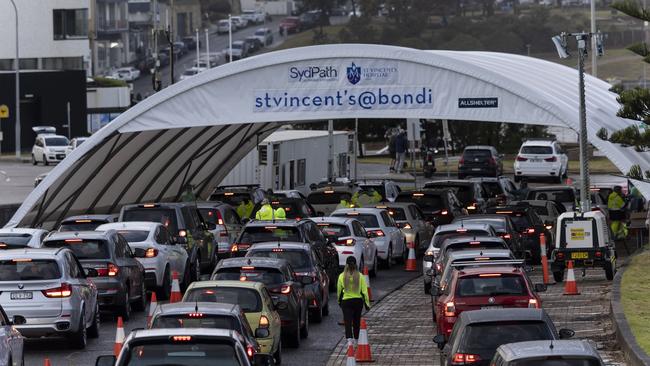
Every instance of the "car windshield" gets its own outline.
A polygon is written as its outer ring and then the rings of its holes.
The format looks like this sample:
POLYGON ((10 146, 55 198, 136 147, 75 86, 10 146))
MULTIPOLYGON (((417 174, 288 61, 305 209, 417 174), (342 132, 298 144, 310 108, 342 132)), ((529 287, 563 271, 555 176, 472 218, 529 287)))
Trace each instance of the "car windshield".
POLYGON ((419 194, 400 194, 395 201, 400 202, 412 202, 418 205, 422 210, 431 212, 432 211, 436 211, 443 210, 445 206, 443 198, 439 195, 425 194, 419 194))
POLYGON ((233 43, 232 46, 233 49, 241 49, 243 47, 243 43, 233 43))
POLYGON ((575 203, 575 192, 571 189, 562 189, 560 190, 537 190, 528 192, 527 200, 548 200, 565 203, 575 203))
POLYGON ((218 286, 220 287, 206 288, 197 288, 189 289, 183 299, 184 302, 204 302, 227 303, 240 306, 244 312, 260 312, 262 309, 262 303, 259 293, 254 289, 239 287, 230 287, 218 286))
POLYGON ((535 212, 540 216, 547 216, 549 215, 548 210, 546 206, 532 206, 535 212))
POLYGON ((66 247, 72 250, 79 260, 88 259, 106 259, 110 258, 108 245, 104 240, 86 239, 67 239, 65 240, 60 240, 44 241, 43 246, 47 248, 55 248, 66 247))
POLYGON ((33 236, 29 234, 25 234, 11 233, 8 234, 0 234, 0 249, 10 249, 26 247, 32 237, 33 236))
POLYGON ((218 280, 252 281, 257 282, 261 282, 268 286, 271 285, 276 285, 285 282, 284 276, 280 270, 275 268, 252 267, 248 266, 246 268, 234 267, 222 268, 218 270, 215 279, 218 280))
MULTIPOLYGON (((270 204, 273 209, 276 210, 281 207, 285 210, 285 219, 299 219, 312 216, 311 215, 308 208, 304 203, 304 201, 272 201, 270 204)), ((255 217, 256 213, 260 210, 262 204, 258 204, 254 209, 253 213, 250 217, 255 217)), ((275 211, 273 213, 275 216, 275 211)))
POLYGON ((482 149, 466 149, 463 154, 464 159, 481 159, 479 160, 487 159, 491 157, 491 153, 490 150, 482 149))
POLYGON ((337 238, 342 237, 351 236, 351 234, 347 226, 347 225, 340 224, 318 223, 318 227, 320 228, 324 235, 329 236, 336 236, 337 238))
POLYGON ((169 231, 173 233, 178 233, 178 225, 176 215, 174 209, 158 208, 146 208, 134 207, 136 208, 131 208, 124 211, 121 221, 144 221, 161 223, 166 226, 169 231))
POLYGON ((514 213, 510 215, 509 215, 517 231, 524 231, 531 227, 532 225, 527 215, 523 213, 514 213))
POLYGON ((375 228, 380 227, 376 214, 364 214, 353 212, 349 212, 347 213, 336 213, 331 216, 338 217, 346 217, 353 218, 357 220, 366 228, 375 228))
POLYGON ((198 70, 187 70, 182 74, 188 76, 194 75, 198 73, 198 70))
POLYGON ((463 231, 458 231, 442 232, 435 234, 433 241, 433 246, 440 249, 441 244, 447 239, 454 237, 463 236, 491 236, 491 234, 484 230, 461 230, 463 231))
POLYGON ((179 341, 172 344, 167 336, 164 341, 157 342, 149 341, 144 345, 136 345, 128 348, 128 352, 122 365, 129 366, 145 366, 178 365, 209 366, 217 365, 222 366, 240 366, 236 352, 232 344, 226 344, 224 343, 216 344, 212 342, 200 340, 196 342, 192 341, 179 341))
POLYGON ((259 30, 254 33, 257 36, 262 36, 266 35, 266 31, 262 30, 259 30))
POLYGON ((495 241, 486 241, 476 242, 468 241, 466 242, 455 243, 452 245, 447 245, 444 250, 445 254, 453 252, 461 251, 469 249, 477 250, 494 249, 509 249, 507 245, 503 242, 495 241))
MULTIPOLYGON (((500 233, 502 232, 506 232, 506 218, 483 218, 479 217, 475 218, 470 217, 468 218, 463 218, 461 221, 466 224, 471 223, 489 224, 495 231, 500 233)), ((455 220, 454 223, 458 223, 455 220)))
POLYGON ((540 146, 528 145, 530 146, 525 146, 521 148, 521 153, 524 154, 547 155, 553 154, 553 150, 552 147, 548 146, 540 146))
POLYGON ((407 220, 406 214, 404 208, 391 207, 387 209, 392 218, 397 221, 403 221, 407 220))
POLYGON ((333 204, 339 204, 341 200, 345 200, 349 202, 351 201, 351 195, 346 192, 334 192, 330 193, 322 192, 313 192, 308 195, 307 200, 310 204, 314 205, 333 204))
POLYGON ((216 225, 223 225, 223 220, 219 218, 220 213, 219 212, 216 208, 198 208, 199 212, 204 221, 207 222, 212 223, 216 225))
POLYGON ((527 291, 526 286, 522 277, 518 276, 503 275, 499 273, 487 273, 472 277, 464 277, 460 279, 456 287, 456 295, 462 297, 494 296, 505 295, 526 295, 527 291))
POLYGON ((64 137, 49 137, 45 138, 45 145, 48 146, 67 146, 69 143, 68 139, 64 137))
POLYGON ((481 183, 481 184, 483 188, 490 199, 491 198, 496 197, 504 193, 502 188, 500 184, 498 182, 494 181, 485 181, 481 183))
POLYGON ((0 260, 0 281, 52 280, 60 278, 61 276, 57 262, 53 260, 29 259, 15 259, 13 260, 0 260))
POLYGON ((509 365, 514 366, 600 366, 601 362, 593 358, 575 357, 556 355, 552 356, 548 356, 547 358, 526 359, 511 361, 510 360, 509 365))
POLYGON ((194 313, 188 314, 171 314, 159 316, 154 319, 151 326, 152 329, 163 328, 203 328, 222 329, 239 330, 239 327, 236 327, 236 320, 231 316, 227 315, 209 314, 198 312, 194 313))
POLYGON ((443 183, 433 183, 425 185, 425 188, 434 188, 451 189, 455 194, 459 200, 463 205, 468 205, 472 203, 473 197, 473 186, 465 184, 443 183))
POLYGON ((473 324, 468 325, 463 334, 461 343, 458 352, 474 354, 491 352, 487 359, 491 359, 496 350, 500 345, 505 344, 519 342, 539 340, 549 340, 554 338, 552 332, 546 324, 542 321, 508 321, 506 322, 492 322, 473 324))
POLYGON ((130 243, 135 242, 140 242, 145 241, 148 237, 150 232, 146 230, 118 230, 118 233, 122 235, 126 241, 130 243))
POLYGON ((76 220, 72 221, 64 222, 60 226, 58 231, 62 232, 83 231, 93 231, 99 226, 107 222, 102 221, 87 220, 76 220))
POLYGON ((297 227, 291 227, 270 225, 268 226, 252 226, 246 227, 239 241, 241 243, 253 244, 261 242, 274 241, 278 241, 280 240, 285 241, 302 242, 303 240, 297 227))
POLYGON ((251 195, 246 192, 223 192, 221 193, 214 193, 209 197, 209 201, 220 201, 228 204, 234 207, 239 206, 242 201, 245 205, 249 200, 252 204, 251 195))
POLYGON ((294 270, 298 272, 312 271, 312 263, 308 252, 304 250, 291 250, 280 248, 275 248, 273 249, 262 249, 249 251, 248 256, 258 257, 275 258, 287 260, 294 270))

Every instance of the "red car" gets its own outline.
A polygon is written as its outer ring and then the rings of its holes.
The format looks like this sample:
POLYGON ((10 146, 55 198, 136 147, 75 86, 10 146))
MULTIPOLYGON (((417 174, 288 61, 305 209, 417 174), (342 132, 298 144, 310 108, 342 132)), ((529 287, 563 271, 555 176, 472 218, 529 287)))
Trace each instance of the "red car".
POLYGON ((503 265, 503 262, 487 262, 480 266, 473 262, 471 267, 463 268, 463 263, 452 264, 457 268, 452 275, 452 279, 447 287, 443 288, 434 308, 436 315, 438 333, 448 338, 457 319, 463 311, 498 308, 541 308, 541 299, 536 293, 546 291, 546 285, 538 284, 533 286, 524 269, 521 265, 503 265))
POLYGON ((288 17, 281 20, 279 27, 284 29, 285 34, 297 33, 301 31, 302 27, 302 25, 301 21, 299 17, 288 17))

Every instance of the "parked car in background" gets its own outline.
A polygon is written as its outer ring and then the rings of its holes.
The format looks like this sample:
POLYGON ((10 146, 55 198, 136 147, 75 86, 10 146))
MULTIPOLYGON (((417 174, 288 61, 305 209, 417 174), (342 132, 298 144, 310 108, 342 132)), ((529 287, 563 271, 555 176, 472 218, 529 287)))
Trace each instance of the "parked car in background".
POLYGON ((0 228, 0 250, 10 249, 31 248, 40 248, 43 240, 49 233, 47 230, 35 228, 0 228))
POLYGON ((264 47, 268 46, 272 44, 274 40, 273 32, 268 28, 260 28, 255 31, 255 32, 253 36, 259 39, 263 46, 264 47))
POLYGON ((248 54, 252 54, 262 49, 263 48, 263 44, 262 43, 257 37, 253 36, 249 36, 244 39, 245 44, 248 48, 248 54))
POLYGON ((225 34, 231 32, 235 32, 238 28, 233 24, 232 30, 230 30, 230 21, 227 19, 223 19, 218 21, 217 26, 217 34, 225 34))
POLYGON ((554 248, 554 244, 553 240, 554 236, 551 231, 547 228, 537 214, 532 206, 523 203, 518 205, 500 206, 488 208, 488 213, 494 214, 505 215, 509 216, 518 231, 521 235, 523 247, 526 257, 534 264, 539 264, 541 260, 540 234, 544 234, 546 238, 547 258, 550 258, 551 253, 554 248))
POLYGON ((184 80, 192 77, 193 76, 197 75, 202 72, 206 70, 202 68, 193 66, 187 69, 180 75, 179 80, 184 80))
POLYGON ((256 10, 243 10, 242 13, 241 18, 246 19, 249 23, 253 24, 259 24, 264 23, 265 19, 265 15, 264 12, 259 9, 254 9, 256 10))
POLYGON ((66 149, 66 156, 88 139, 88 137, 78 137, 71 139, 66 149))
POLYGON ((533 341, 504 344, 498 347, 494 356, 491 362, 492 365, 505 366, 540 366, 557 364, 564 365, 605 366, 605 364, 594 346, 587 340, 555 340, 553 341, 533 341))
MULTIPOLYGON (((242 59, 248 57, 249 53, 249 46, 244 40, 232 41, 232 60, 237 60, 242 59)), ((229 58, 231 50, 229 46, 223 50, 223 51, 227 58, 229 58)))
POLYGON ((499 154, 494 146, 483 145, 473 145, 465 147, 465 148, 458 163, 458 178, 463 179, 467 177, 497 177, 503 174, 503 154, 499 154))
POLYGON ((182 38, 182 42, 183 42, 188 51, 193 51, 197 48, 197 43, 200 43, 200 38, 198 41, 195 36, 187 36, 182 38))
POLYGON ((183 57, 185 55, 189 52, 189 50, 185 43, 180 41, 179 41, 172 43, 174 44, 174 48, 175 50, 178 49, 179 51, 179 57, 183 57))
POLYGON ((99 226, 103 224, 116 222, 119 216, 111 214, 94 214, 92 215, 81 215, 68 217, 63 220, 58 228, 58 232, 83 231, 93 231, 99 226))
POLYGON ((130 320, 132 309, 143 311, 146 306, 145 268, 136 260, 136 255, 139 257, 143 256, 143 249, 132 251, 125 239, 114 230, 102 232, 98 231, 74 232, 54 232, 43 241, 43 248, 68 248, 74 253, 85 270, 92 269, 97 272, 97 276, 92 280, 98 291, 97 297, 100 308, 112 310, 121 316, 126 320, 130 320))
POLYGON ((97 272, 93 269, 84 270, 73 253, 66 249, 15 249, 0 252, 0 302, 7 316, 14 321, 14 326, 24 337, 35 338, 54 336, 67 338, 70 345, 75 348, 82 349, 86 347, 87 337, 98 338, 100 327, 97 289, 95 285, 96 279, 91 280, 86 277, 97 277, 97 272))
POLYGON ((282 19, 278 27, 281 28, 281 33, 287 34, 298 33, 303 29, 301 19, 298 17, 293 16, 282 19))
POLYGON ((429 190, 402 192, 397 197, 396 202, 413 202, 419 207, 424 215, 425 220, 429 222, 435 227, 442 225, 449 224, 455 217, 467 215, 467 210, 458 199, 451 189, 443 189, 429 190))
POLYGON ((240 16, 232 16, 231 19, 234 25, 236 25, 238 29, 242 29, 248 27, 249 21, 244 18, 240 16))
POLYGON ((130 82, 137 80, 140 77, 141 73, 137 68, 130 66, 129 67, 125 67, 119 68, 113 73, 113 77, 116 79, 125 81, 130 82))
POLYGON ((229 258, 233 244, 237 239, 242 231, 243 225, 238 215, 235 211, 233 207, 225 203, 216 201, 217 202, 198 202, 197 207, 204 222, 214 225, 214 229, 210 231, 217 242, 217 249, 215 263, 220 259, 229 258))
POLYGON ((39 134, 36 138, 35 142, 32 148, 31 157, 31 161, 33 165, 37 165, 38 163, 42 163, 47 166, 51 163, 57 163, 63 160, 66 156, 66 151, 69 141, 67 137, 53 134, 39 134))
POLYGON ((568 170, 568 157, 558 142, 552 139, 529 139, 523 143, 515 160, 514 165, 515 176, 514 177, 516 183, 524 178, 531 179, 536 178, 540 179, 549 178, 558 183, 562 183, 562 179, 566 177, 568 170))

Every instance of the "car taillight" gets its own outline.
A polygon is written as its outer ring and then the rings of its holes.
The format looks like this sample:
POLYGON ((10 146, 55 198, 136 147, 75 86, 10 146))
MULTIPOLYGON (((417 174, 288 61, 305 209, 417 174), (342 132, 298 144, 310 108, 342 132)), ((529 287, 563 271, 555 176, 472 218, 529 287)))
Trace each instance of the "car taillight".
POLYGON ((157 256, 159 252, 158 249, 152 248, 148 248, 145 252, 145 257, 148 258, 152 258, 157 256))
POLYGON ((181 237, 186 237, 187 235, 187 231, 185 230, 179 230, 178 235, 181 237))
POLYGON ((100 277, 107 277, 105 276, 113 277, 117 275, 119 271, 119 267, 112 263, 108 263, 106 267, 94 268, 97 270, 99 278, 100 277))
POLYGON ((533 234, 535 233, 535 229, 533 228, 528 228, 526 231, 527 234, 533 234))
POLYGON ((595 257, 600 258, 602 257, 602 252, 598 251, 595 252, 595 257))
POLYGON ((592 207, 591 211, 598 211, 602 212, 601 208, 596 206, 595 206, 593 207, 592 207))
POLYGON ((61 283, 61 287, 51 288, 53 289, 42 290, 43 295, 49 298, 62 298, 69 297, 71 296, 72 288, 68 283, 61 283))
POLYGON ((254 356, 255 352, 254 348, 250 345, 247 346, 247 351, 246 351, 249 358, 252 358, 254 356))
POLYGON ((557 160, 558 159, 554 156, 552 157, 543 159, 547 162, 556 162, 557 160))
POLYGON ((489 166, 490 165, 494 165, 492 166, 496 165, 496 159, 495 161, 494 157, 490 157, 488 161, 489 166))
POLYGON ((436 268, 436 269, 438 272, 442 271, 442 265, 441 263, 437 263, 435 264, 436 268))
POLYGON ((280 288, 280 293, 285 294, 289 294, 291 291, 291 286, 287 285, 282 285, 281 290, 280 288))
POLYGON ((452 361, 452 365, 464 365, 471 364, 477 362, 481 360, 479 355, 473 354, 471 354, 455 353, 452 361))
POLYGON ((270 323, 268 318, 264 315, 261 315, 259 322, 259 327, 264 327, 262 328, 268 327, 270 323))
POLYGON ((370 230, 370 232, 374 233, 377 237, 381 237, 385 236, 385 233, 380 229, 378 230, 370 230))
POLYGON ((507 240, 511 239, 511 235, 509 234, 505 234, 501 236, 503 239, 507 240))
POLYGON ((539 303, 536 299, 529 299, 528 307, 531 308, 540 308, 539 303))
POLYGON ((548 230, 551 230, 553 227, 553 225, 547 225, 544 227, 548 230))
POLYGON ((250 244, 244 243, 234 243, 231 248, 231 252, 237 252, 241 250, 247 250, 250 246, 250 244))
POLYGON ((342 240, 336 241, 336 245, 343 246, 354 246, 356 242, 355 239, 344 239, 346 240, 342 240))
POLYGON ((517 156, 516 161, 527 161, 528 159, 524 157, 520 156, 517 156))
POLYGON ((191 318, 203 318, 204 316, 204 314, 202 313, 198 313, 194 312, 196 313, 188 313, 188 317, 191 318))
POLYGON ((454 302, 447 302, 445 305, 444 311, 444 315, 448 317, 454 317, 455 315, 455 306, 454 302))
POLYGON ((441 215, 448 215, 449 212, 447 210, 443 210, 442 212, 441 210, 441 215))
POLYGON ((467 207, 468 210, 476 210, 477 208, 477 204, 475 203, 473 203, 468 206, 467 207))
POLYGON ((216 210, 217 224, 220 225, 224 225, 224 221, 220 211, 216 210))

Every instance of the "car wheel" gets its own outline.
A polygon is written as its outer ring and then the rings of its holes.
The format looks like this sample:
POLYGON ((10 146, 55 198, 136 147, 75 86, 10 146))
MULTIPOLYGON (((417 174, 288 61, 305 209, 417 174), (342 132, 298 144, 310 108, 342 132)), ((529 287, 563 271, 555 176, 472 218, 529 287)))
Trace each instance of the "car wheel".
POLYGON ((147 295, 145 286, 144 281, 144 275, 143 273, 142 279, 143 279, 140 287, 140 296, 138 300, 136 302, 134 308, 137 311, 143 311, 146 309, 147 299, 147 295))
POLYGON ((406 262, 408 258, 409 253, 409 249, 406 242, 404 242, 404 244, 401 259, 401 263, 406 263, 406 262))
POLYGON ((83 311, 80 316, 79 322, 79 326, 77 331, 71 334, 70 341, 73 348, 78 349, 85 349, 87 342, 87 333, 85 325, 85 314, 83 311))
POLYGON ((273 353, 274 363, 276 365, 281 365, 282 359, 281 355, 282 351, 282 341, 280 340, 278 344, 278 346, 276 352, 273 353))
MULTIPOLYGON (((170 274, 169 267, 167 266, 163 275, 163 281, 162 286, 157 289, 157 295, 159 300, 168 300, 171 294, 171 278, 170 274)), ((187 278, 184 274, 184 279, 187 278)))
POLYGON ((193 276, 194 281, 200 281, 201 273, 200 257, 199 259, 198 255, 194 262, 193 267, 193 276))
POLYGON ((562 271, 553 271, 553 277, 556 283, 562 283, 564 279, 564 270, 560 270, 562 271))
POLYGON ((389 244, 389 246, 387 252, 387 256, 385 260, 382 260, 383 268, 385 269, 389 269, 391 268, 392 256, 392 244, 389 244))
POLYGON ((49 164, 49 163, 46 156, 44 154, 43 156, 43 161, 45 166, 48 166, 49 164))
POLYGON ((424 282, 424 293, 427 294, 431 294, 431 283, 428 283, 424 282))
POLYGON ((611 260, 604 263, 604 267, 606 278, 608 281, 612 281, 614 277, 615 270, 613 265, 612 264, 611 260))
POLYGON ((323 307, 323 315, 325 316, 329 316, 329 300, 328 300, 323 307))
POLYGON ((372 267, 370 271, 369 272, 369 276, 373 278, 377 276, 378 268, 378 259, 377 252, 375 252, 375 255, 372 267))
POLYGON ((93 322, 88 330, 88 333, 87 333, 90 338, 98 338, 99 336, 100 320, 100 316, 99 307, 100 306, 96 305, 93 322))
MULTIPOLYGON (((294 348, 298 348, 300 345, 300 325, 298 320, 295 325, 295 329, 291 332, 287 332, 286 340, 286 344, 290 347, 294 348)), ((281 333, 285 334, 284 332, 281 333)))
POLYGON ((121 309, 120 313, 124 321, 126 321, 130 320, 131 313, 131 309, 130 290, 128 286, 125 288, 124 303, 121 309))
POLYGON ((307 309, 305 312, 305 320, 303 325, 300 329, 300 338, 307 338, 309 334, 309 312, 307 309))
POLYGON ((316 323, 321 323, 323 318, 323 307, 322 302, 317 309, 312 310, 310 315, 313 317, 313 321, 316 323))
POLYGON ((31 161, 32 165, 37 165, 38 163, 35 158, 34 154, 31 154, 31 161))

